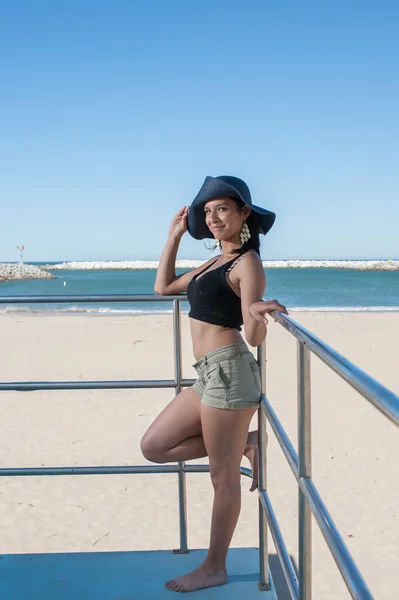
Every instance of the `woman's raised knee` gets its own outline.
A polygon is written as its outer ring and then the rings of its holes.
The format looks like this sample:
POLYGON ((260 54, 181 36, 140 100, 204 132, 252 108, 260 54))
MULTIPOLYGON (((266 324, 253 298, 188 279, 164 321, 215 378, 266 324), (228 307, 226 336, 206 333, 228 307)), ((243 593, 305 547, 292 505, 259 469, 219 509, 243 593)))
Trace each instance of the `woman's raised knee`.
POLYGON ((159 463, 163 463, 167 462, 167 457, 166 459, 165 453, 159 446, 153 436, 147 432, 143 437, 140 444, 141 451, 144 457, 148 460, 152 462, 159 463))

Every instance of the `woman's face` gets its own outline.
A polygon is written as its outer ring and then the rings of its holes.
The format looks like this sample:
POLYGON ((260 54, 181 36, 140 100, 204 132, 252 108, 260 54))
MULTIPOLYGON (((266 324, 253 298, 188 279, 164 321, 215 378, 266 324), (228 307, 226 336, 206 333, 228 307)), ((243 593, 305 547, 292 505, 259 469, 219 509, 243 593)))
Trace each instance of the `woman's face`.
POLYGON ((235 201, 229 198, 218 198, 205 203, 204 208, 206 224, 214 235, 215 239, 224 241, 239 242, 239 236, 243 223, 246 219, 250 211, 248 207, 244 206, 241 210, 237 205, 235 201))

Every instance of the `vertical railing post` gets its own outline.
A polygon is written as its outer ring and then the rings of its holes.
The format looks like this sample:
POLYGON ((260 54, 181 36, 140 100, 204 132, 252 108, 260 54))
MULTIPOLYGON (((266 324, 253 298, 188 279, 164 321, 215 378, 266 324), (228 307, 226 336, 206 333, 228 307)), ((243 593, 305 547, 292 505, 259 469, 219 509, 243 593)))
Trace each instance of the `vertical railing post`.
MULTIPOLYGON (((179 519, 180 541, 180 545, 179 549, 174 551, 176 553, 188 553, 187 532, 187 513, 186 490, 186 474, 184 470, 185 462, 179 462, 178 482, 179 502, 179 519)), ((182 377, 181 352, 181 313, 180 300, 176 299, 173 302, 173 332, 174 354, 175 376, 176 386, 175 391, 176 395, 180 393, 182 389, 181 381, 182 377)))
MULTIPOLYGON (((299 478, 311 478, 311 407, 310 374, 310 352, 304 343, 298 341, 298 456, 299 478)), ((312 600, 312 567, 311 510, 302 492, 298 486, 299 494, 298 501, 299 533, 299 600, 312 600)))
MULTIPOLYGON (((262 590, 270 590, 268 559, 268 532, 266 519, 263 507, 259 496, 259 558, 260 564, 259 569, 260 573, 259 588, 262 590)), ((259 455, 259 491, 266 491, 267 487, 267 465, 266 452, 267 446, 266 415, 261 407, 258 412, 258 433, 259 455)), ((266 343, 265 339, 258 348, 258 363, 260 367, 261 375, 261 387, 262 395, 266 395, 266 343)))

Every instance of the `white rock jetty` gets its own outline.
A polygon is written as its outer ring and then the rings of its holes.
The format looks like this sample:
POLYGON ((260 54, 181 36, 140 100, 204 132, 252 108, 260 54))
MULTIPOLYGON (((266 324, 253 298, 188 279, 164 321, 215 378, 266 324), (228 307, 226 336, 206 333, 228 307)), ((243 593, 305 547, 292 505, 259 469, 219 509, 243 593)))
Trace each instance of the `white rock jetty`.
MULTIPOLYGON (((399 271, 399 260, 394 260, 391 259, 387 260, 283 260, 263 261, 264 268, 326 268, 349 269, 372 271, 378 270, 383 271, 399 271)), ((45 268, 53 270, 133 270, 156 269, 160 261, 139 261, 89 261, 79 262, 75 261, 62 263, 53 265, 46 265, 45 268)), ((175 267, 184 269, 199 267, 205 260, 178 260, 175 267)))
POLYGON ((10 280, 42 279, 53 279, 56 277, 40 266, 20 263, 0 263, 0 282, 10 280))

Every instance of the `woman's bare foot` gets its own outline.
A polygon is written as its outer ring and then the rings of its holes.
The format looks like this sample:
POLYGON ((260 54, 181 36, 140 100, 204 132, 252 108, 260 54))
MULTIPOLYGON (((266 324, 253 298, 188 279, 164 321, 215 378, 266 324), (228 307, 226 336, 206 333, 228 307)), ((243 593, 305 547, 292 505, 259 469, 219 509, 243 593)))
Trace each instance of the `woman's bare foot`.
MULTIPOLYGON (((259 464, 258 432, 259 431, 252 431, 248 433, 247 444, 244 451, 244 455, 249 460, 251 467, 253 475, 252 484, 249 490, 252 492, 258 488, 259 464)), ((266 444, 267 442, 267 433, 266 435, 266 444)))
POLYGON ((218 571, 212 571, 202 565, 200 567, 189 573, 166 582, 166 586, 170 591, 179 592, 190 592, 201 589, 210 587, 219 586, 227 583, 228 577, 227 573, 225 569, 218 571))

